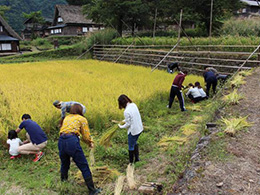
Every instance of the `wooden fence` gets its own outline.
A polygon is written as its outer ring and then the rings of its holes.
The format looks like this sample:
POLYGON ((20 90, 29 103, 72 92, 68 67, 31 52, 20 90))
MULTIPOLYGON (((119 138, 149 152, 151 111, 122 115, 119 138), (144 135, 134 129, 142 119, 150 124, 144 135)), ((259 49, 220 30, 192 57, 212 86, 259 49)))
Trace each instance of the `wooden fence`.
MULTIPOLYGON (((159 68, 166 68, 170 62, 179 62, 182 68, 185 69, 196 72, 200 72, 204 71, 204 67, 209 66, 216 68, 220 73, 227 74, 231 74, 240 68, 241 64, 243 64, 248 57, 250 56, 257 46, 251 45, 201 45, 181 46, 177 46, 173 51, 169 53, 173 46, 165 45, 157 45, 153 46, 149 45, 131 45, 95 45, 93 49, 93 54, 94 58, 100 60, 111 61, 119 63, 149 66, 153 69, 157 64, 159 68), (165 58, 162 63, 158 64, 163 58, 165 58), (166 58, 166 54, 168 54, 166 58)), ((259 51, 252 55, 252 56, 241 69, 246 70, 256 66, 260 63, 260 56, 259 51)))

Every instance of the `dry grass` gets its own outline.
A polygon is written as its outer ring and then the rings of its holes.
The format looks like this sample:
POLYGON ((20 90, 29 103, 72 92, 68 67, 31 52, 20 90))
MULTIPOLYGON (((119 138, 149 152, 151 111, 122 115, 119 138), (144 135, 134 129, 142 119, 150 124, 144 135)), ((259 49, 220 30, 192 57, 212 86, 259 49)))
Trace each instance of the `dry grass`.
POLYGON ((233 136, 237 133, 236 132, 247 127, 252 126, 252 124, 248 122, 247 121, 247 117, 240 117, 238 118, 232 118, 230 119, 222 118, 221 121, 223 124, 224 128, 224 132, 229 135, 232 136, 233 136))
POLYGON ((202 112, 203 110, 202 106, 198 105, 194 105, 186 107, 188 111, 189 110, 196 111, 198 112, 202 112))
POLYGON ((165 137, 161 139, 158 143, 158 146, 164 147, 168 147, 170 144, 174 144, 183 145, 187 140, 187 138, 183 137, 175 136, 173 137, 165 137))

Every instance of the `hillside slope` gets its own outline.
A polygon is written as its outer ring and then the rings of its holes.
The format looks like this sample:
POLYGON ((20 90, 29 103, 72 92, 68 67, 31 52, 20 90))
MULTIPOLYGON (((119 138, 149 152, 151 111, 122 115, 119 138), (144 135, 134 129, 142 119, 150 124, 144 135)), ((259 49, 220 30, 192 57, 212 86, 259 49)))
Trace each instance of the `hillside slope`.
POLYGON ((20 33, 23 28, 23 23, 25 19, 21 16, 23 12, 28 13, 36 11, 42 11, 42 15, 47 18, 52 18, 54 13, 54 8, 56 4, 67 4, 66 0, 0 0, 0 5, 5 5, 10 7, 11 8, 5 15, 9 24, 16 32, 20 33))

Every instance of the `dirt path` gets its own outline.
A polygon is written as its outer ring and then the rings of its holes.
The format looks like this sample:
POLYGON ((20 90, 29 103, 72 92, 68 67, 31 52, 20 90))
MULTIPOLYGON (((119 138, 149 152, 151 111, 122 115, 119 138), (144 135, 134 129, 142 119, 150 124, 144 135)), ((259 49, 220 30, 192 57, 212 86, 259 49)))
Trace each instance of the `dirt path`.
POLYGON ((208 156, 201 157, 198 163, 204 167, 197 170, 197 175, 187 183, 181 187, 177 187, 172 194, 225 194, 229 195, 246 194, 260 194, 260 67, 254 71, 253 75, 246 78, 247 83, 238 90, 245 97, 241 100, 239 105, 232 107, 232 113, 236 113, 242 116, 248 116, 248 120, 255 124, 247 130, 249 131, 244 131, 240 132, 234 137, 227 138, 227 145, 226 149, 232 156, 232 157, 223 162, 217 162, 209 160, 208 156))

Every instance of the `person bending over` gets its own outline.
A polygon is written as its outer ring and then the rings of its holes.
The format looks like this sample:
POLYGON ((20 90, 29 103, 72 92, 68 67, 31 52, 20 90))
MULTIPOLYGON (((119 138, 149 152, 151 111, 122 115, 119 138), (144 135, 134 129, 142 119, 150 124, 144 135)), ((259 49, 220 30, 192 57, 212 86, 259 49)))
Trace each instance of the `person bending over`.
POLYGON ((172 84, 171 90, 170 92, 169 103, 167 107, 170 108, 172 107, 172 104, 176 95, 177 95, 177 97, 179 101, 181 111, 186 111, 184 104, 184 100, 181 89, 183 88, 183 86, 182 84, 185 79, 186 75, 187 75, 187 71, 182 71, 184 72, 181 72, 177 75, 176 76, 172 84))
POLYGON ((206 68, 204 74, 203 74, 205 82, 206 82, 206 92, 207 96, 209 96, 209 92, 212 85, 212 89, 214 94, 216 93, 217 79, 217 78, 214 72, 211 71, 206 68))

